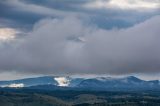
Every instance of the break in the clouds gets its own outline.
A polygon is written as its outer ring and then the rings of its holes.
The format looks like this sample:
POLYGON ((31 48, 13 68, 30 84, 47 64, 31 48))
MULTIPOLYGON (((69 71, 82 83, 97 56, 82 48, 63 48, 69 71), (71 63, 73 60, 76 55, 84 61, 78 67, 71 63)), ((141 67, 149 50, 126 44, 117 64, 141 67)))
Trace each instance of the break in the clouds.
POLYGON ((18 32, 15 30, 11 28, 1 28, 0 31, 0 41, 5 41, 14 39, 16 35, 18 32))
POLYGON ((139 73, 160 73, 160 47, 159 49, 160 41, 159 37, 160 29, 160 10, 159 6, 160 2, 159 0, 102 0, 72 0, 68 1, 62 0, 39 0, 38 2, 34 0, 6 0, 0 2, 0 72, 5 73, 13 72, 25 74, 98 74, 108 74, 113 75, 139 73))

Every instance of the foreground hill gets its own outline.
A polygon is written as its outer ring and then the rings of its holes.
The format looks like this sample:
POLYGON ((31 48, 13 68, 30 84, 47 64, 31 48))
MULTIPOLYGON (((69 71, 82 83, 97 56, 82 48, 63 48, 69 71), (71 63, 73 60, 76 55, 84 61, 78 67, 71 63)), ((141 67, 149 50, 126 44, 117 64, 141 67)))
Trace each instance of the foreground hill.
POLYGON ((8 90, 10 89, 1 89, 0 92, 0 106, 160 106, 160 92, 145 91, 141 92, 120 92, 92 91, 72 91, 74 90, 66 91, 62 90, 52 91, 36 90, 16 89, 8 90))
POLYGON ((68 103, 61 100, 57 98, 46 95, 37 94, 33 94, 19 93, 3 93, 5 92, 1 93, 0 98, 0 106, 69 106, 69 104, 68 103))

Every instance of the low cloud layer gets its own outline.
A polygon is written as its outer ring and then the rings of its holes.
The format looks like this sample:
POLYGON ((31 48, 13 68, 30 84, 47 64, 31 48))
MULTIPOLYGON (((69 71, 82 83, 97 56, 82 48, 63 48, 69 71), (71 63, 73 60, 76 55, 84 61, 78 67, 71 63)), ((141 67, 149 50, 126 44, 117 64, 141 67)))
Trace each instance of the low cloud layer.
POLYGON ((26 77, 29 75, 58 74, 72 74, 76 75, 85 74, 88 76, 92 74, 101 75, 99 74, 121 75, 127 74, 144 75, 159 75, 160 73, 160 50, 159 46, 160 10, 160 0, 85 0, 70 0, 70 2, 63 0, 20 0, 4 0, 0 2, 0 75, 1 79, 12 79, 26 77))
POLYGON ((160 16, 154 17, 142 23, 129 28, 123 29, 118 29, 106 30, 89 24, 77 17, 73 16, 69 17, 65 17, 60 19, 50 18, 44 19, 38 22, 34 25, 33 30, 29 32, 23 36, 17 36, 14 40, 7 42, 0 43, 0 68, 1 72, 15 71, 19 73, 50 74, 107 74, 116 75, 120 74, 143 73, 160 73, 160 35, 159 37, 160 29, 160 16))

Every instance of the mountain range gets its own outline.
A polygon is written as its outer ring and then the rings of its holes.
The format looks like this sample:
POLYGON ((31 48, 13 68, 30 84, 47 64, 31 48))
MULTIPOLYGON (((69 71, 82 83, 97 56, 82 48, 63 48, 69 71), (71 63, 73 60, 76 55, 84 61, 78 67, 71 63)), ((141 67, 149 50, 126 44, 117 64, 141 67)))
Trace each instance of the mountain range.
POLYGON ((39 89, 44 89, 48 90, 61 89, 65 89, 84 90, 105 90, 109 91, 116 90, 160 90, 160 81, 158 80, 156 80, 146 81, 133 76, 129 76, 121 78, 104 77, 86 78, 75 78, 67 76, 68 77, 54 76, 42 76, 44 77, 39 77, 22 79, 16 80, 4 81, 0 81, 0 87, 3 88, 20 88, 39 89))

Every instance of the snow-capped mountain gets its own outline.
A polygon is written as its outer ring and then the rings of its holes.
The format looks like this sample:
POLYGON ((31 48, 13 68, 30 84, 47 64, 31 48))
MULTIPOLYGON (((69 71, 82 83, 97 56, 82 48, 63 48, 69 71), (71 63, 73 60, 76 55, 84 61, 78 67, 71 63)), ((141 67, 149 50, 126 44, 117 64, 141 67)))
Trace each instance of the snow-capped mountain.
POLYGON ((5 81, 0 81, 0 86, 3 87, 11 87, 9 86, 13 84, 16 85, 22 84, 24 85, 20 87, 25 87, 39 85, 50 84, 54 84, 54 85, 58 84, 57 81, 54 80, 52 76, 45 76, 43 77, 29 78, 17 80, 5 81))
POLYGON ((15 80, 5 81, 0 81, 0 87, 27 87, 39 85, 52 85, 65 87, 66 86, 70 87, 74 87, 79 84, 82 80, 85 80, 82 78, 74 78, 68 77, 52 76, 46 76, 42 77, 30 78, 15 80))
POLYGON ((154 89, 160 89, 160 81, 156 80, 148 81, 142 80, 133 76, 130 76, 121 78, 103 77, 87 78, 75 78, 67 76, 68 77, 54 76, 45 76, 43 77, 29 78, 17 80, 5 81, 0 81, 0 87, 31 87, 31 89, 34 85, 34 88, 38 88, 39 87, 47 89, 47 87, 52 88, 61 88, 59 87, 76 89, 97 90, 136 90, 143 89, 147 90, 154 89))
POLYGON ((128 76, 130 77, 118 78, 97 78, 87 79, 81 82, 78 86, 79 87, 83 88, 87 88, 97 90, 97 89, 102 90, 135 90, 144 89, 142 90, 147 89, 145 90, 154 89, 160 89, 159 81, 157 80, 149 81, 145 81, 137 78, 133 76, 128 76))

